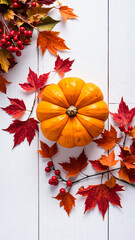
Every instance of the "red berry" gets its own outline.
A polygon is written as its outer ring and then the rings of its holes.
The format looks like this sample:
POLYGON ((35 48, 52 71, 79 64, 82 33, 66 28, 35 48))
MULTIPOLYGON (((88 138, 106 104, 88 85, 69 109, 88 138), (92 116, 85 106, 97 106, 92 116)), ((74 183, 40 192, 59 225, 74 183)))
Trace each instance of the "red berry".
POLYGON ((14 2, 13 5, 14 8, 18 8, 19 6, 20 5, 16 2, 14 2))
POLYGON ((11 42, 9 41, 5 44, 8 46, 12 45, 11 44, 11 42))
POLYGON ((15 41, 17 41, 18 40, 18 36, 16 34, 13 39, 15 41))
POLYGON ((17 43, 18 46, 21 46, 22 45, 22 41, 20 40, 18 40, 17 43))
POLYGON ((6 38, 6 34, 2 34, 2 38, 6 38))
POLYGON ((2 29, 0 27, 0 35, 2 33, 2 29))
POLYGON ((25 28, 24 27, 20 27, 20 29, 19 29, 22 34, 25 30, 25 28))
POLYGON ((27 45, 29 41, 28 39, 24 39, 24 44, 27 45))
POLYGON ((67 186, 70 187, 72 186, 72 181, 68 180, 66 183, 67 186))
POLYGON ((48 167, 46 167, 45 169, 45 173, 46 171, 47 173, 51 171, 52 170, 48 167))
POLYGON ((61 194, 64 194, 65 193, 65 189, 63 188, 61 188, 60 191, 61 194))
POLYGON ((51 185, 53 185, 53 183, 52 179, 49 179, 48 183, 51 185))
POLYGON ((48 167, 52 167, 53 165, 53 163, 54 162, 50 161, 47 163, 48 167))
POLYGON ((15 46, 17 47, 14 47, 14 51, 17 52, 19 51, 19 47, 15 46))
POLYGON ((36 2, 32 2, 31 5, 32 7, 36 7, 36 2))
POLYGON ((127 130, 126 128, 124 131, 125 134, 128 134, 129 132, 128 128, 127 130))
POLYGON ((59 180, 57 180, 52 183, 54 184, 52 185, 57 186, 59 182, 57 181, 59 180))
POLYGON ((5 38, 8 42, 9 39, 9 36, 7 35, 6 34, 5 38))
POLYGON ((60 173, 61 173, 59 169, 57 170, 55 170, 55 175, 60 175, 60 173))
POLYGON ((133 128, 130 124, 128 127, 129 132, 130 131, 134 130, 133 129, 133 128))
POLYGON ((11 30, 9 34, 11 38, 12 37, 15 35, 15 31, 13 30, 11 30))
POLYGON ((25 36, 29 35, 28 34, 26 30, 25 30, 23 34, 25 36))
POLYGON ((4 39, 1 39, 1 43, 4 44, 6 43, 6 39, 2 38, 4 39))
POLYGON ((30 31, 27 31, 27 34, 30 38, 32 35, 32 31, 28 30, 30 31))
POLYGON ((18 38, 19 37, 21 36, 21 32, 19 30, 17 33, 18 38))
POLYGON ((120 123, 119 128, 122 133, 125 129, 125 126, 122 124, 121 125, 120 123))
POLYGON ((24 49, 24 45, 22 45, 18 47, 20 48, 18 49, 23 50, 24 49))
POLYGON ((13 52, 14 51, 14 47, 13 46, 9 46, 8 49, 9 51, 13 52))
POLYGON ((53 182, 57 181, 57 177, 56 176, 52 176, 51 178, 53 182))
POLYGON ((17 53, 16 51, 16 56, 18 56, 18 57, 22 55, 22 54, 19 50, 17 53))

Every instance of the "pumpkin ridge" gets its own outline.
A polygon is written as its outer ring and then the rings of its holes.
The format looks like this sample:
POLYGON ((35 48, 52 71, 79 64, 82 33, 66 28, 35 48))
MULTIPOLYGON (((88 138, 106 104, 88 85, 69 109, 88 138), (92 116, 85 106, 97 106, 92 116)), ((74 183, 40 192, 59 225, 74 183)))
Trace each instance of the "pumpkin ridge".
POLYGON ((78 118, 77 116, 76 116, 81 125, 83 126, 88 133, 92 139, 94 138, 84 125, 82 122, 81 124, 81 122, 78 118))

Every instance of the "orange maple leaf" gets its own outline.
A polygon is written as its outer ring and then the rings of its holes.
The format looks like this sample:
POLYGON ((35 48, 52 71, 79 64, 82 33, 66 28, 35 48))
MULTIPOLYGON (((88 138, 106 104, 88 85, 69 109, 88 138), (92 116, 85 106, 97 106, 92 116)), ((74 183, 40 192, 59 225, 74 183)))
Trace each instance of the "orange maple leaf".
POLYGON ((127 169, 135 169, 135 155, 128 155, 130 156, 126 156, 123 161, 123 162, 127 169))
POLYGON ((114 150, 107 156, 103 155, 102 155, 100 160, 99 158, 100 163, 103 165, 110 167, 115 166, 119 161, 120 160, 115 160, 115 155, 114 150))
POLYGON ((121 168, 118 173, 119 173, 119 177, 120 179, 124 178, 126 181, 130 183, 129 174, 128 175, 129 171, 127 173, 127 169, 125 166, 124 168, 124 164, 121 160, 121 168))
POLYGON ((127 134, 133 138, 135 138, 135 125, 133 129, 133 130, 128 133, 130 134, 127 134))
POLYGON ((101 134, 102 136, 103 137, 93 141, 95 142, 99 145, 98 146, 102 147, 106 150, 109 150, 115 146, 117 142, 118 143, 121 139, 121 137, 119 138, 117 138, 117 132, 115 128, 111 125, 111 127, 110 131, 106 130, 103 130, 105 131, 101 134))
POLYGON ((77 16, 77 15, 73 13, 73 10, 75 9, 70 8, 67 6, 61 6, 59 9, 59 11, 61 15, 65 20, 69 19, 73 19, 79 16, 77 16))
POLYGON ((40 141, 41 150, 37 150, 43 158, 52 158, 58 151, 57 144, 55 143, 50 147, 46 144, 44 142, 40 141))
POLYGON ((59 163, 63 168, 63 169, 67 171, 69 173, 65 176, 68 177, 74 177, 83 169, 88 165, 88 161, 87 163, 88 158, 86 156, 84 152, 84 149, 77 159, 75 158, 70 158, 70 163, 67 162, 63 163, 59 163))
POLYGON ((110 188, 113 188, 116 184, 116 179, 112 176, 109 180, 105 182, 105 185, 110 188))
POLYGON ((37 42, 37 47, 40 46, 42 53, 43 55, 47 48, 53 55, 57 56, 57 50, 64 50, 69 49, 64 42, 65 40, 59 37, 58 36, 59 32, 51 31, 41 31, 43 32, 39 32, 37 42))
POLYGON ((7 81, 1 74, 0 77, 0 91, 6 94, 6 89, 7 91, 6 84, 10 84, 12 82, 7 81))
POLYGON ((69 217, 70 211, 71 211, 73 206, 75 206, 75 202, 76 198, 73 197, 69 192, 65 192, 64 194, 59 193, 55 198, 54 196, 55 199, 60 200, 61 200, 60 203, 60 207, 64 206, 64 209, 67 213, 69 217))

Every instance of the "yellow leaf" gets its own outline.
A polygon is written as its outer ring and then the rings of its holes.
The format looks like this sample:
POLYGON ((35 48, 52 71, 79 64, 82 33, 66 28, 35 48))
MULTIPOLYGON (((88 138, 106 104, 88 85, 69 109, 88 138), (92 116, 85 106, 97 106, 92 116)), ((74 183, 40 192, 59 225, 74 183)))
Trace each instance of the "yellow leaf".
POLYGON ((73 10, 75 9, 70 8, 67 6, 61 6, 59 9, 59 11, 62 16, 65 20, 69 19, 73 19, 79 16, 77 16, 77 15, 73 13, 73 10))
POLYGON ((0 60, 1 68, 6 72, 8 72, 8 69, 10 65, 10 62, 7 60, 10 58, 12 58, 12 56, 11 52, 7 51, 9 50, 4 49, 0 49, 0 60))
POLYGON ((109 180, 105 182, 106 186, 110 188, 113 188, 114 187, 116 183, 116 179, 112 176, 109 180))
POLYGON ((3 12, 3 16, 5 20, 10 21, 12 19, 14 19, 14 12, 12 10, 8 9, 4 14, 3 12))
POLYGON ((27 18, 28 22, 31 22, 29 23, 33 22, 38 21, 42 18, 46 16, 47 14, 52 8, 44 8, 41 6, 37 4, 35 8, 31 7, 30 9, 29 7, 26 13, 27 13, 27 18))

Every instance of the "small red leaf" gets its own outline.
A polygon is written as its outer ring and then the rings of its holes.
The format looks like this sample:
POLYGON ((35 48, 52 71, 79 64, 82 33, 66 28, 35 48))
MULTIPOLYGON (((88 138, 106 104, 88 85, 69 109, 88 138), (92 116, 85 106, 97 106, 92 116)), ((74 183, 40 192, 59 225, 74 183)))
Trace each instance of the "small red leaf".
POLYGON ((25 104, 23 100, 21 100, 14 98, 8 98, 10 101, 11 103, 12 104, 4 108, 2 108, 4 111, 10 115, 13 115, 13 118, 17 118, 21 117, 26 110, 26 108, 25 104))
POLYGON ((51 158, 58 152, 57 143, 55 143, 50 147, 46 144, 44 142, 40 141, 41 150, 38 150, 38 151, 42 157, 43 158, 51 158))
POLYGON ((129 110, 128 105, 127 106, 123 99, 123 96, 119 105, 118 113, 111 113, 113 117, 114 121, 118 122, 125 125, 128 125, 132 120, 135 115, 135 108, 131 108, 133 109, 129 110))
POLYGON ((93 168, 97 171, 104 171, 108 169, 108 166, 102 165, 99 160, 94 160, 92 161, 91 159, 90 163, 91 163, 93 168))
POLYGON ((2 129, 5 131, 8 131, 10 133, 14 133, 14 144, 13 148, 18 145, 22 142, 23 142, 26 137, 29 144, 30 145, 35 135, 35 131, 39 131, 38 128, 38 121, 33 118, 29 118, 28 120, 24 121, 18 120, 14 120, 12 124, 6 129, 2 129))
POLYGON ((64 60, 58 56, 55 62, 55 68, 54 68, 59 74, 62 78, 63 78, 66 72, 71 71, 71 67, 74 61, 75 60, 70 61, 69 58, 68 58, 64 60))

